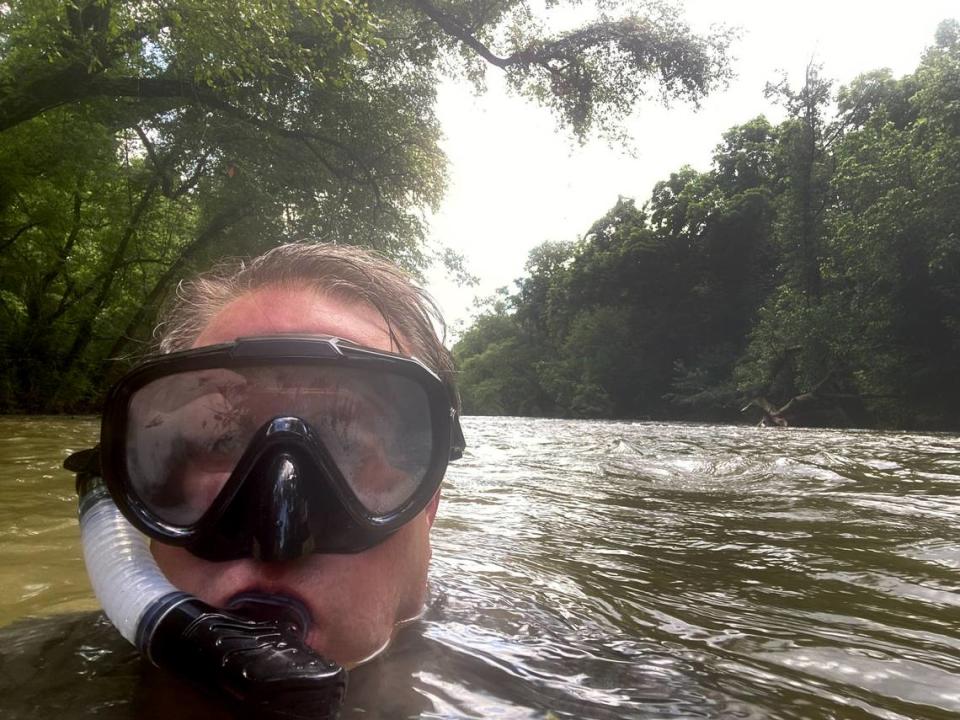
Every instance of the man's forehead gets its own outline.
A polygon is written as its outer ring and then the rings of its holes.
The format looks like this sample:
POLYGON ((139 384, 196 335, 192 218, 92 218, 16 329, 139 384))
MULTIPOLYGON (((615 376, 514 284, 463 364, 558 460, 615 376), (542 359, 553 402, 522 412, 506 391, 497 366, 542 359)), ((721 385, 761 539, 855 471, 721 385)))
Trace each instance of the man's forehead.
POLYGON ((328 294, 322 294, 312 289, 303 287, 267 286, 242 295, 229 303, 216 313, 194 342, 193 347, 197 347, 233 341, 239 337, 264 336, 286 334, 331 335, 345 338, 365 346, 388 351, 396 350, 382 316, 368 304, 328 294))

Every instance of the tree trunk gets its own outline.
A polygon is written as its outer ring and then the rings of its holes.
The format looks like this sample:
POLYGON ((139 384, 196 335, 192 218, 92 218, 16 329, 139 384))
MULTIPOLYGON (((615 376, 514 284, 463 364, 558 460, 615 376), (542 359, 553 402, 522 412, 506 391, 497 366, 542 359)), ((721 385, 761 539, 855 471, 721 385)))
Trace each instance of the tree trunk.
POLYGON ((88 346, 92 339, 92 331, 95 320, 105 305, 126 255, 127 249, 158 185, 158 179, 155 175, 150 181, 128 222, 120 241, 103 276, 98 293, 92 302, 90 310, 80 322, 70 348, 60 363, 63 376, 68 374, 88 346))

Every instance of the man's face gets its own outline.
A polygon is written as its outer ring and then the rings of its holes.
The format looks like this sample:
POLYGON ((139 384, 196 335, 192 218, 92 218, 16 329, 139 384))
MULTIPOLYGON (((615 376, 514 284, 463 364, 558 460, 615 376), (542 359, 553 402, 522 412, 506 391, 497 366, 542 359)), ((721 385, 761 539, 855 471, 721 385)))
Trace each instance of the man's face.
MULTIPOLYGON (((362 553, 345 555, 311 554, 292 561, 264 562, 248 559, 214 563, 203 560, 185 550, 154 541, 151 549, 160 567, 173 584, 215 606, 223 606, 238 593, 254 591, 292 596, 302 601, 313 616, 308 641, 315 650, 348 667, 369 657, 386 646, 399 622, 419 615, 425 598, 427 569, 430 556, 429 532, 437 508, 436 496, 425 510, 382 543, 362 553)), ((327 297, 305 288, 270 286, 239 297, 214 316, 193 345, 197 347, 232 341, 240 337, 292 334, 333 335, 373 348, 396 352, 381 316, 368 306, 327 297)))

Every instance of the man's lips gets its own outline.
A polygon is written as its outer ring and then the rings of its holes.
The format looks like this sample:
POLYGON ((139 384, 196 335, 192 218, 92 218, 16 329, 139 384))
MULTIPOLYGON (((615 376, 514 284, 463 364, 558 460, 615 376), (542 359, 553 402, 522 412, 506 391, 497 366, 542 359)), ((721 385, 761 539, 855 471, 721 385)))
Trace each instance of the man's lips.
POLYGON ((297 633, 305 637, 312 626, 312 615, 305 603, 301 600, 288 594, 282 594, 274 592, 265 592, 259 589, 250 589, 237 594, 230 598, 225 605, 225 609, 233 611, 242 616, 257 621, 268 620, 285 620, 293 625, 297 633))
MULTIPOLYGON (((339 614, 331 614, 330 607, 336 607, 336 595, 322 590, 326 586, 336 588, 335 556, 314 555, 293 561, 279 562, 266 562, 248 559, 227 562, 212 566, 215 573, 210 580, 205 600, 214 606, 229 609, 244 595, 253 595, 266 599, 289 600, 297 609, 298 616, 295 622, 303 627, 308 643, 318 650, 329 650, 329 633, 338 626, 339 614)), ((275 617, 276 609, 267 608, 257 612, 275 617)))
POLYGON ((286 621, 293 625, 296 633, 316 652, 327 655, 326 638, 320 619, 300 595, 291 589, 272 586, 268 589, 261 585, 255 585, 231 596, 224 602, 218 604, 226 609, 248 619, 256 621, 286 621))

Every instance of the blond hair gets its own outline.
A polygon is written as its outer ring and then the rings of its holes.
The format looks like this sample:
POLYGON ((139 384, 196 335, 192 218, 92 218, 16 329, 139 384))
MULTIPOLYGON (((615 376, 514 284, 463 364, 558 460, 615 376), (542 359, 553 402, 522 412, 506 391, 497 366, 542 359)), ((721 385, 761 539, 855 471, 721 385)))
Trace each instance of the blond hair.
POLYGON ((413 282, 408 274, 389 261, 367 250, 353 246, 315 243, 291 243, 278 246, 252 260, 232 259, 223 261, 210 271, 181 283, 155 332, 160 352, 167 353, 190 348, 214 316, 233 300, 266 286, 303 286, 344 300, 368 304, 384 318, 391 339, 400 353, 415 356, 434 370, 442 378, 455 405, 459 411, 459 397, 456 389, 452 356, 444 346, 445 325, 435 301, 413 282))

